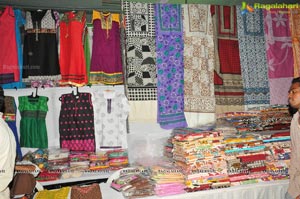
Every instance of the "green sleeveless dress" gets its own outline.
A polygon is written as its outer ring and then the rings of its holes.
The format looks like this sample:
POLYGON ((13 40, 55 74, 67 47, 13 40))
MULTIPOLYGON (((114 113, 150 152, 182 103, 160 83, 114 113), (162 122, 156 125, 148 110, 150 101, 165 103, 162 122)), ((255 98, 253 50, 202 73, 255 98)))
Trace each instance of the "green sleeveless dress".
POLYGON ((48 101, 48 97, 44 96, 33 97, 27 96, 18 96, 19 104, 18 108, 20 112, 21 117, 20 126, 20 143, 21 147, 40 148, 48 148, 48 142, 46 124, 46 120, 45 120, 48 109, 47 103, 48 101))

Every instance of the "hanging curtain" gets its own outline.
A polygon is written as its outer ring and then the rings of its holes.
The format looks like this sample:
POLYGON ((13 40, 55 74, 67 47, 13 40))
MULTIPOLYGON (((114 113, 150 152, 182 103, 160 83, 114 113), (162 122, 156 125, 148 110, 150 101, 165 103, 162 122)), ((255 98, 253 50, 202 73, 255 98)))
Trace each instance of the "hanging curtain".
POLYGON ((287 104, 288 92, 294 73, 293 66, 294 68, 293 53, 292 44, 290 31, 289 24, 289 19, 287 9, 272 9, 268 10, 264 10, 264 27, 265 33, 266 49, 268 68, 268 72, 270 88, 270 105, 279 104, 287 104))
POLYGON ((156 42, 158 81, 157 89, 158 105, 158 122, 163 129, 171 129, 177 127, 186 127, 187 125, 184 113, 184 84, 183 49, 183 34, 181 12, 181 6, 178 4, 155 4, 156 28, 156 42))
POLYGON ((239 53, 240 57, 243 81, 244 91, 244 103, 247 108, 255 107, 263 105, 270 105, 270 95, 268 77, 268 69, 266 57, 265 42, 264 34, 263 11, 262 9, 255 9, 254 12, 249 12, 241 15, 241 6, 237 6, 236 12, 237 12, 238 35, 239 49, 239 53))
POLYGON ((236 6, 211 6, 211 13, 213 18, 214 30, 215 54, 215 64, 214 79, 216 102, 216 112, 219 113, 231 111, 244 111, 244 96, 240 62, 239 53, 239 46, 237 38, 236 13, 236 6))
POLYGON ((210 5, 192 4, 182 5, 184 15, 183 19, 184 35, 184 109, 187 112, 200 112, 204 113, 215 112, 215 100, 213 79, 214 61, 214 49, 212 25, 212 19, 210 13, 210 5))

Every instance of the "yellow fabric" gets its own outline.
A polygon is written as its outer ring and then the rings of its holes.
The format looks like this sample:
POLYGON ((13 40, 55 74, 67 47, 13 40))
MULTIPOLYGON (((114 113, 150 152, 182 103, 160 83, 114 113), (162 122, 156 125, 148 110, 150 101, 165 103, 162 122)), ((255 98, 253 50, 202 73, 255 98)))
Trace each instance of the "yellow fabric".
POLYGON ((113 21, 118 23, 120 26, 120 16, 119 14, 109 13, 100 12, 95 10, 93 10, 93 15, 92 20, 100 19, 101 21, 101 28, 106 30, 107 36, 108 39, 109 35, 109 31, 112 27, 112 23, 113 21))
POLYGON ((70 187, 63 187, 63 188, 56 190, 44 190, 40 191, 36 194, 35 199, 67 199, 69 195, 70 191, 70 187))
POLYGON ((120 23, 120 14, 112 13, 106 13, 100 12, 96 10, 93 10, 92 20, 99 19, 101 19, 101 14, 105 16, 110 15, 111 15, 112 19, 112 21, 114 21, 120 23))

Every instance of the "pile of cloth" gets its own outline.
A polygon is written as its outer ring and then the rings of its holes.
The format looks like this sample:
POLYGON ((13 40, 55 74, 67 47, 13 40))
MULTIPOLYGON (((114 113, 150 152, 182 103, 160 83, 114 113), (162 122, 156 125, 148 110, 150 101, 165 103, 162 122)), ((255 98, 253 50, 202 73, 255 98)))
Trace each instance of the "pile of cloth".
POLYGON ((271 135, 265 136, 263 141, 267 149, 266 154, 267 152, 266 171, 270 174, 269 178, 270 180, 287 179, 288 177, 288 168, 290 163, 291 143, 290 136, 290 132, 281 132, 279 133, 275 133, 271 135))
POLYGON ((151 178, 153 181, 155 185, 155 194, 159 196, 173 195, 178 194, 185 193, 184 176, 181 170, 181 169, 171 164, 162 164, 160 165, 156 165, 151 167, 151 178))
POLYGON ((187 128, 179 128, 173 130, 172 137, 172 141, 173 147, 172 152, 173 156, 174 164, 181 168, 185 178, 186 191, 189 192, 201 190, 211 189, 213 187, 225 187, 230 186, 229 179, 227 173, 227 166, 225 158, 224 145, 222 142, 224 138, 221 132, 205 129, 195 128, 197 129, 187 128))
POLYGON ((217 126, 232 126, 237 129, 238 133, 268 131, 285 130, 289 129, 290 125, 291 117, 288 108, 288 106, 284 105, 270 105, 263 107, 255 107, 248 111, 234 112, 228 112, 221 114, 217 115, 217 126))

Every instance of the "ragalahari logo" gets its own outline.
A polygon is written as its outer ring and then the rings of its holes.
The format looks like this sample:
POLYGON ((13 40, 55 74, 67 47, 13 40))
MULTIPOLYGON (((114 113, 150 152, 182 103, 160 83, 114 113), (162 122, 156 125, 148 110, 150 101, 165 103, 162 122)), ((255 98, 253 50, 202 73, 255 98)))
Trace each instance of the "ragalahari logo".
POLYGON ((241 13, 243 15, 249 12, 254 12, 254 8, 245 2, 242 2, 241 13))

